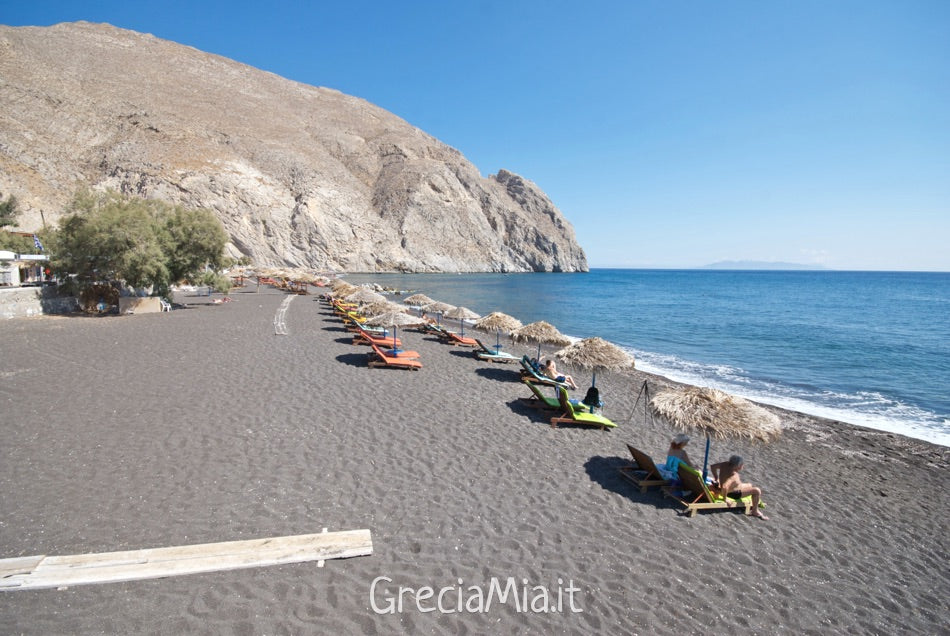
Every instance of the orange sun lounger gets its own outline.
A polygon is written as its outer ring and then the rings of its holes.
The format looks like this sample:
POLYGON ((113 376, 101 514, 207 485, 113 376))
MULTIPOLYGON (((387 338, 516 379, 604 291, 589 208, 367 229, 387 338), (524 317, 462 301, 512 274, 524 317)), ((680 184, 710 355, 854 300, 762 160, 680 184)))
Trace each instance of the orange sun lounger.
POLYGON ((369 363, 369 367, 381 367, 398 368, 413 369, 417 370, 422 368, 422 364, 418 359, 399 357, 394 357, 388 354, 374 343, 370 343, 373 349, 369 363))

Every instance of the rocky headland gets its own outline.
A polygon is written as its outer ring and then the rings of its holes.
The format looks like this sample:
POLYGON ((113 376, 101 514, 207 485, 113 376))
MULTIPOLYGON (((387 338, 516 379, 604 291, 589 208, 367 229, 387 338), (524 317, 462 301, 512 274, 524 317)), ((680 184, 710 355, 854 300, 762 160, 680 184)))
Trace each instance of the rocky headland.
POLYGON ((76 190, 109 188, 129 194, 214 210, 230 235, 229 252, 234 257, 249 256, 255 263, 343 271, 472 272, 587 271, 586 257, 565 217, 533 182, 502 169, 486 178, 459 152, 398 117, 362 99, 327 88, 306 85, 177 43, 108 25, 80 22, 44 27, 0 27, 0 192, 17 196, 23 212, 19 229, 31 231, 58 220, 76 190))

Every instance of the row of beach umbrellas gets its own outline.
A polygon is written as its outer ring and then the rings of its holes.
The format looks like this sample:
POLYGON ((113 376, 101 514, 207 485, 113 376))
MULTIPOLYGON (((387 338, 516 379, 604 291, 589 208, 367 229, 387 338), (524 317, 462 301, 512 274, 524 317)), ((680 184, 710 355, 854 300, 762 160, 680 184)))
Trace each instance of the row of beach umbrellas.
POLYGON ((385 296, 366 287, 354 287, 344 282, 335 282, 332 287, 334 293, 345 292, 341 295, 346 301, 356 303, 368 317, 367 324, 393 327, 417 325, 424 321, 409 313, 409 307, 414 306, 427 313, 437 313, 447 318, 459 320, 461 331, 464 336, 465 320, 474 321, 475 328, 483 331, 496 333, 496 347, 500 348, 500 334, 505 331, 514 341, 534 341, 538 343, 538 358, 542 344, 552 344, 567 347, 554 354, 559 360, 571 367, 588 370, 593 373, 592 384, 596 383, 596 372, 604 370, 622 370, 634 367, 634 358, 615 345, 601 338, 589 338, 574 342, 560 332, 548 322, 538 321, 525 326, 517 318, 498 311, 482 316, 463 306, 454 306, 436 301, 423 294, 415 294, 405 299, 402 305, 387 300, 385 296))
POLYGON ((554 355, 568 366, 592 371, 592 385, 596 384, 597 371, 622 370, 634 367, 634 358, 614 344, 600 338, 589 338, 574 342, 560 332, 548 322, 540 321, 524 325, 516 318, 505 313, 496 311, 483 316, 463 306, 455 306, 437 301, 423 294, 415 294, 408 297, 400 304, 387 300, 385 296, 367 287, 355 287, 343 281, 335 281, 331 287, 334 293, 348 301, 359 305, 362 312, 368 316, 367 324, 395 328, 421 324, 422 319, 409 313, 409 307, 415 307, 426 313, 433 313, 459 321, 461 332, 464 336, 465 321, 474 321, 475 329, 496 333, 496 350, 500 348, 500 334, 505 331, 514 341, 533 341, 538 343, 538 359, 542 343, 566 347, 554 355))
MULTIPOLYGON (((408 306, 415 307, 426 313, 437 314, 459 321, 464 335, 464 320, 474 321, 475 329, 496 333, 496 347, 500 348, 500 333, 505 332, 516 342, 537 342, 539 360, 542 343, 565 347, 554 354, 555 358, 569 367, 590 371, 592 375, 591 385, 596 387, 596 373, 606 371, 620 371, 634 368, 634 358, 616 345, 598 337, 588 338, 574 342, 545 320, 524 325, 516 318, 501 312, 493 312, 483 317, 469 309, 440 302, 421 294, 407 297, 402 305, 387 300, 383 295, 366 288, 358 288, 341 281, 334 281, 332 287, 334 294, 361 305, 369 317, 367 324, 394 327, 422 324, 421 317, 410 315, 408 306)), ((674 430, 697 433, 706 437, 703 477, 707 475, 711 438, 734 438, 763 442, 773 441, 781 432, 780 420, 775 414, 743 398, 709 387, 682 386, 665 389, 653 396, 645 396, 651 414, 674 430)), ((648 388, 645 381, 640 395, 648 388)))

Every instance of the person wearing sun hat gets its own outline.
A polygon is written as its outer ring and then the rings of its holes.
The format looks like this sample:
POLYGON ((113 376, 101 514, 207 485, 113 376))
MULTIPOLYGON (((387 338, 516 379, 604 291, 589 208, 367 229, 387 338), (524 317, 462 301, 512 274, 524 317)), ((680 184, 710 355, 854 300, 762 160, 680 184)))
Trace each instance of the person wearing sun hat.
POLYGON ((690 439, 689 435, 683 434, 678 434, 672 440, 668 452, 666 462, 666 469, 676 476, 679 464, 684 463, 690 467, 694 467, 685 450, 686 445, 690 439))

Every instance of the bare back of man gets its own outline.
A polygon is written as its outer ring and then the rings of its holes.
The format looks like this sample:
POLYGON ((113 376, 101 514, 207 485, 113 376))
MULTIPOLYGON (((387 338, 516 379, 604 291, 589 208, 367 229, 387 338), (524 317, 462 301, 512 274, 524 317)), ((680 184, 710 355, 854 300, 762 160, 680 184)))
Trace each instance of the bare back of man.
POLYGON ((719 484, 719 490, 728 503, 728 496, 737 496, 741 497, 752 496, 752 511, 751 515, 764 520, 769 519, 759 509, 762 492, 760 488, 741 480, 740 471, 744 466, 740 456, 732 456, 729 461, 714 464, 711 469, 719 484))

